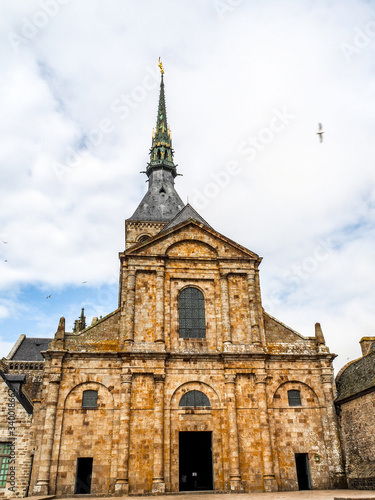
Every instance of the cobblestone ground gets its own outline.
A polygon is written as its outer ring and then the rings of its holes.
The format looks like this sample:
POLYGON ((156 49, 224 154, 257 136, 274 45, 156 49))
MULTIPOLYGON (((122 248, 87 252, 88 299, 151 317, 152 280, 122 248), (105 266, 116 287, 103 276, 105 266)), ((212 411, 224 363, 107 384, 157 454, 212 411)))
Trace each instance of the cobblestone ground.
MULTIPOLYGON (((375 490, 315 490, 313 491, 275 492, 276 493, 254 493, 236 494, 192 493, 168 494, 160 496, 151 496, 156 500, 298 500, 359 500, 363 499, 370 500, 375 500, 375 490)), ((50 496, 48 497, 28 497, 28 500, 45 500, 55 498, 50 496)), ((139 496, 126 497, 130 500, 144 500, 151 497, 139 496)), ((103 500, 107 498, 115 499, 120 497, 86 497, 90 500, 103 500)), ((76 497, 64 500, 78 500, 76 497)))

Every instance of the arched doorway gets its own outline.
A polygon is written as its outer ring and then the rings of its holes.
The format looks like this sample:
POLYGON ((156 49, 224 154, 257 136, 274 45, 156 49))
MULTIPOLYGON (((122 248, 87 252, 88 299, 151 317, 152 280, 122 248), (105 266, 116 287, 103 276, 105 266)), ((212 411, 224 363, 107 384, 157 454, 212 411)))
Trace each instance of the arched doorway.
MULTIPOLYGON (((212 450, 212 431, 179 431, 179 491, 192 491, 213 490, 213 473, 212 450)), ((185 393, 180 400, 179 406, 193 411, 198 408, 203 409, 208 409, 212 407, 209 398, 202 391, 196 390, 192 390, 185 393)))
POLYGON ((171 481, 170 486, 170 491, 175 492, 224 490, 224 475, 222 429, 225 424, 223 420, 223 412, 217 392, 209 385, 200 381, 189 381, 177 387, 171 399, 170 426, 171 424, 170 440, 167 444, 170 448, 171 481))

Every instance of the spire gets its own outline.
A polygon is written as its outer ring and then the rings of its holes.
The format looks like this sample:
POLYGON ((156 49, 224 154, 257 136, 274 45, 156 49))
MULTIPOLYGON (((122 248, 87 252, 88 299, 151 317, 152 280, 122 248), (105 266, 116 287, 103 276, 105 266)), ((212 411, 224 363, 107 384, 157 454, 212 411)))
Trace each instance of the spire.
POLYGON ((147 165, 146 174, 148 177, 148 190, 141 202, 134 213, 128 220, 131 221, 153 221, 168 222, 176 216, 184 206, 184 204, 174 187, 174 179, 178 175, 173 159, 173 154, 171 133, 167 123, 164 83, 164 69, 159 57, 159 66, 161 73, 161 78, 158 109, 156 128, 153 132, 152 139, 152 145, 150 151, 150 161, 147 165))
POLYGON ((80 317, 77 321, 76 319, 74 324, 73 331, 75 333, 77 333, 85 329, 86 327, 86 318, 84 314, 84 308, 82 308, 80 317))
POLYGON ((174 152, 172 148, 172 139, 170 130, 167 123, 164 83, 164 70, 159 57, 159 65, 161 73, 161 78, 159 100, 156 127, 153 131, 152 138, 152 146, 150 150, 150 163, 148 163, 146 174, 149 176, 154 169, 167 169, 172 172, 173 177, 177 176, 176 167, 173 161, 173 156, 174 152))

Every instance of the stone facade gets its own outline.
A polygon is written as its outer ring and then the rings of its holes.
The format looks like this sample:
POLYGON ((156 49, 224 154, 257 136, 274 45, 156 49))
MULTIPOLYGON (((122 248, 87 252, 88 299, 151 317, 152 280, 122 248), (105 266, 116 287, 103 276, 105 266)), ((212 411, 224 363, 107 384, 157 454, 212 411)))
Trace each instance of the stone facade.
POLYGON ((337 384, 338 394, 336 402, 340 424, 346 472, 349 488, 368 489, 375 489, 375 445, 374 441, 375 429, 375 337, 366 337, 361 340, 362 357, 346 365, 339 373, 337 377, 337 384))
POLYGON ((315 325, 315 336, 304 337, 266 313, 262 306, 259 273, 261 257, 214 230, 190 205, 184 206, 174 187, 174 179, 178 175, 174 163, 171 136, 166 119, 164 84, 162 76, 157 123, 146 173, 149 179, 148 190, 132 217, 126 221, 125 251, 120 253, 119 308, 85 328, 84 318, 76 324, 73 332, 66 331, 65 320, 61 318, 55 337, 44 353, 45 362, 43 379, 34 403, 34 436, 35 453, 31 481, 32 494, 67 496, 83 493, 95 495, 132 495, 198 490, 237 492, 335 488, 345 484, 337 421, 333 400, 334 385, 332 363, 334 356, 327 347, 319 324, 315 325))
POLYGON ((28 412, 20 402, 10 383, 8 386, 2 375, 0 378, 0 456, 1 470, 5 466, 3 462, 8 458, 8 473, 6 484, 0 485, 0 493, 4 497, 8 498, 17 497, 24 497, 27 493, 29 488, 30 472, 32 460, 31 455, 31 451, 33 443, 33 436, 31 427, 32 421, 31 404, 29 401, 28 412), (8 452, 4 453, 4 446, 5 442, 9 444, 8 452))
POLYGON ((343 485, 341 454, 333 397, 332 355, 326 346, 318 324, 315 337, 305 338, 265 313, 261 304, 258 267, 260 260, 258 256, 202 224, 191 219, 128 248, 121 256, 120 308, 79 333, 67 333, 62 318, 54 340, 45 354, 45 376, 40 400, 35 402, 37 442, 32 484, 34 494, 73 495, 76 487, 77 458, 84 457, 93 458, 91 489, 92 495, 176 492, 183 489, 179 454, 182 433, 209 435, 212 443, 213 480, 210 487, 217 491, 266 491, 298 489, 296 454, 306 454, 311 489, 334 488, 343 485), (179 338, 179 296, 186 287, 198 288, 204 295, 206 338, 179 338), (191 391, 199 391, 208 397, 211 406, 180 406, 181 398, 191 391), (96 408, 82 408, 83 393, 88 390, 97 391, 98 403, 96 408), (290 390, 299 391, 302 404, 290 407, 287 397, 290 390))

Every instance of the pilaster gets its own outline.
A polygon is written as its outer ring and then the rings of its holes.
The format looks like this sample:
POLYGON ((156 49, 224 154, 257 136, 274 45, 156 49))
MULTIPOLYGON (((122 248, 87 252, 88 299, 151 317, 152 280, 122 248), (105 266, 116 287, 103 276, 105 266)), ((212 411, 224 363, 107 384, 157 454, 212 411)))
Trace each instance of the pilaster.
POLYGON ((161 494, 165 492, 164 469, 164 459, 163 461, 164 453, 164 382, 165 378, 164 375, 154 375, 155 387, 154 410, 154 428, 153 451, 153 470, 152 493, 155 494, 161 494))
POLYGON ((164 294, 165 296, 164 289, 164 269, 156 271, 156 314, 155 337, 155 342, 164 343, 164 294))
POLYGON ((237 421, 236 398, 235 392, 236 380, 236 375, 228 374, 225 377, 227 404, 228 421, 229 441, 229 452, 230 474, 230 491, 243 491, 243 487, 241 479, 239 456, 239 451, 238 430, 237 421))
POLYGON ((232 340, 230 322, 229 294, 228 287, 228 279, 227 275, 221 274, 220 277, 221 299, 222 328, 223 330, 223 341, 224 345, 227 344, 231 344, 232 340))
POLYGON ((57 405, 59 393, 59 386, 61 379, 61 373, 52 373, 49 377, 48 392, 46 402, 46 409, 44 425, 44 433, 41 446, 40 462, 38 478, 34 487, 33 494, 37 496, 47 495, 50 494, 50 485, 49 483, 50 473, 52 452, 55 426, 57 405))
POLYGON ((258 373, 255 380, 257 391, 257 395, 259 411, 259 417, 262 446, 263 470, 263 484, 265 492, 270 492, 278 490, 274 472, 272 455, 271 438, 268 413, 266 385, 267 383, 267 373, 258 373))
POLYGON ((129 491, 129 484, 128 469, 129 455, 130 433, 130 412, 131 402, 132 380, 132 373, 121 373, 121 391, 120 414, 120 426, 119 433, 120 437, 119 442, 118 469, 115 490, 116 494, 123 495, 127 495, 129 491))
POLYGON ((257 301, 256 286, 255 280, 255 276, 252 272, 247 275, 248 288, 249 298, 250 303, 249 306, 250 311, 251 331, 252 336, 251 341, 254 344, 261 344, 259 322, 259 313, 257 301))
POLYGON ((342 455, 338 424, 333 399, 333 375, 330 368, 322 371, 321 379, 325 402, 326 410, 326 415, 323 419, 323 428, 325 435, 325 442, 330 445, 326 448, 329 456, 330 454, 329 467, 332 480, 331 488, 346 488, 347 486, 346 478, 342 459, 342 455), (327 373, 329 369, 331 373, 327 373))
POLYGON ((135 270, 127 270, 127 276, 126 299, 125 304, 122 305, 121 319, 120 334, 120 345, 122 346, 126 343, 134 342, 134 325, 135 303, 136 272, 135 270))

